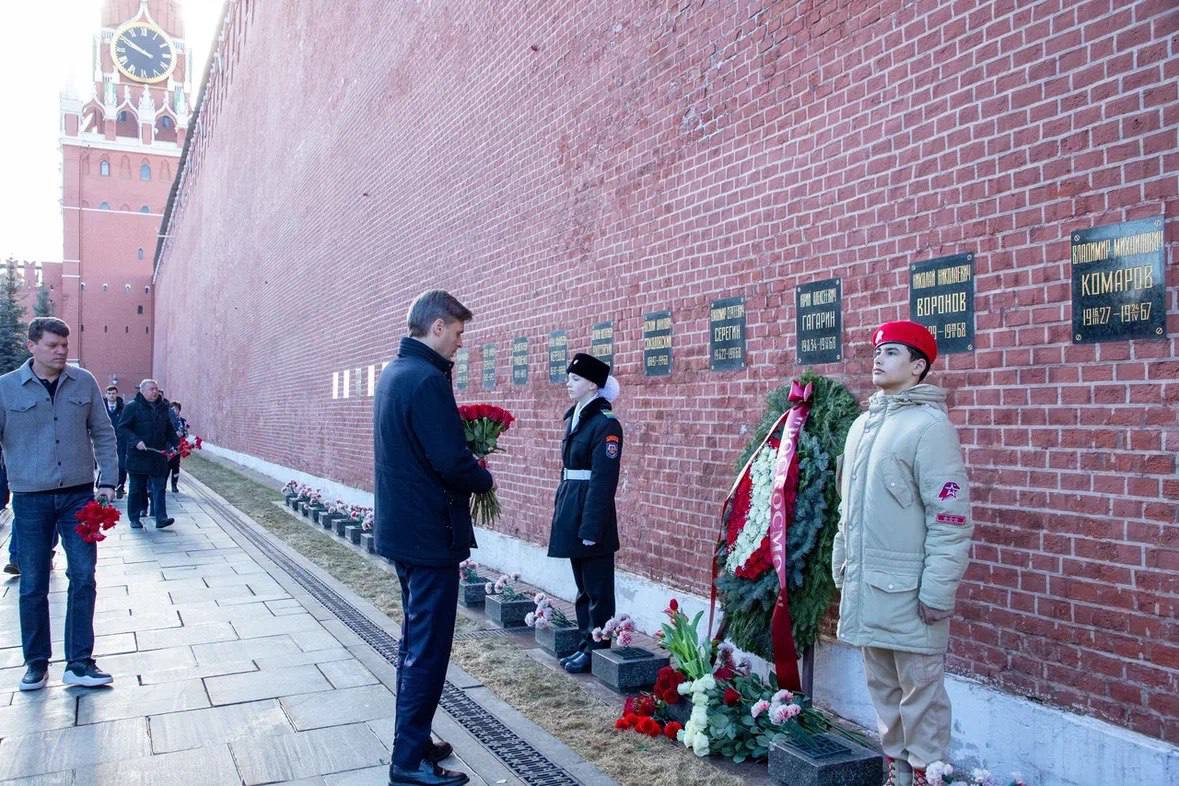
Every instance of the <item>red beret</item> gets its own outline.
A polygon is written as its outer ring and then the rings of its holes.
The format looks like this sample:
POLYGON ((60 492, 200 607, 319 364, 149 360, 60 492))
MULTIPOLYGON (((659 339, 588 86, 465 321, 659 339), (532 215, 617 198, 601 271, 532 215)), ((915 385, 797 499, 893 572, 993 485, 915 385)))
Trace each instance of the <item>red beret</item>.
POLYGON ((873 334, 872 341, 874 348, 886 343, 899 343, 915 349, 923 353, 928 359, 931 366, 937 356, 937 345, 936 340, 927 327, 919 323, 906 320, 899 320, 886 323, 880 326, 873 334))

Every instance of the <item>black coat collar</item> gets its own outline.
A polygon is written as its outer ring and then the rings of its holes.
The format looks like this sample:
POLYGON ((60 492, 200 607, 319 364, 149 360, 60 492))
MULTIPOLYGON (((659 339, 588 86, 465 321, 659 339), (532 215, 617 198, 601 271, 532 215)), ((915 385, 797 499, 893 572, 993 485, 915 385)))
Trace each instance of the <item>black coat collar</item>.
POLYGON ((453 362, 443 357, 421 341, 412 337, 401 337, 398 354, 399 357, 417 357, 425 360, 433 365, 449 377, 454 364, 453 362))

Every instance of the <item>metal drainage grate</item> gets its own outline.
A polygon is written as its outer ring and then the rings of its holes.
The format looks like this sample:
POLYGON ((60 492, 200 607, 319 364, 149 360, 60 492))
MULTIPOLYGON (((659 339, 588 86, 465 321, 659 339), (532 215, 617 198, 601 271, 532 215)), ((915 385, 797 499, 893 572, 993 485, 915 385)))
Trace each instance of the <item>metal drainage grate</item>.
POLYGON ((788 735, 781 739, 781 744, 794 749, 814 760, 829 758, 845 754, 852 750, 848 747, 826 736, 811 736, 797 737, 788 735))
MULTIPOLYGON (((580 782, 517 735, 496 717, 447 680, 444 685, 440 706, 525 783, 536 786, 579 786, 580 782)), ((398 642, 312 573, 282 552, 267 539, 241 523, 216 500, 205 496, 203 502, 217 512, 222 520, 233 528, 282 569, 389 663, 396 665, 398 642)), ((488 631, 487 635, 496 635, 499 631, 488 631)))

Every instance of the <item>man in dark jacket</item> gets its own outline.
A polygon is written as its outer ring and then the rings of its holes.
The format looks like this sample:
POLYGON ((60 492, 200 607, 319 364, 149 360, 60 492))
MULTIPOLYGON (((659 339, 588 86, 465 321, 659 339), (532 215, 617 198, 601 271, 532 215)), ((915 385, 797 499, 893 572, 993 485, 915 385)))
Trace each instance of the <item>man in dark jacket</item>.
POLYGON ((168 471, 168 461, 165 453, 179 444, 169 413, 170 409, 160 395, 156 380, 146 379, 140 384, 138 394, 125 408, 118 427, 119 435, 127 444, 126 466, 130 479, 130 491, 128 501, 128 514, 131 528, 142 528, 141 517, 146 509, 149 483, 157 529, 164 528, 174 523, 174 519, 167 517, 165 495, 165 488, 168 471))
MULTIPOLYGON (((113 427, 117 430, 119 422, 125 408, 125 402, 119 394, 117 385, 111 384, 106 387, 104 394, 107 413, 113 427)), ((120 499, 125 495, 125 486, 127 474, 126 465, 126 441, 118 433, 117 445, 119 468, 118 483, 116 489, 116 497, 120 499)))
POLYGON ((392 786, 456 786, 468 782, 467 774, 443 769, 437 763, 452 753, 449 743, 435 744, 430 739, 431 722, 442 692, 453 639, 459 579, 458 564, 468 558, 475 543, 469 508, 469 495, 488 491, 494 486, 491 474, 478 462, 467 447, 451 384, 452 356, 462 344, 463 330, 473 314, 448 293, 436 290, 423 293, 413 302, 408 315, 409 336, 401 339, 397 358, 381 372, 374 403, 375 501, 375 550, 394 563, 400 582, 404 617, 398 663, 395 733, 389 781, 392 786))

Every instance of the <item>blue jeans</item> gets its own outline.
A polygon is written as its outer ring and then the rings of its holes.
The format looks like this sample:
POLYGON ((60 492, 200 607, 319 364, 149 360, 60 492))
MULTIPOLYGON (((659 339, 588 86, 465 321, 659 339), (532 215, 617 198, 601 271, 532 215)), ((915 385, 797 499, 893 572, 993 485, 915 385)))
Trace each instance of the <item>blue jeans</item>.
POLYGON ((68 591, 64 641, 67 665, 91 659, 94 645, 93 620, 96 594, 95 573, 97 554, 96 544, 85 543, 74 529, 78 522, 74 514, 95 497, 89 491, 71 494, 15 494, 13 498, 14 535, 19 538, 20 592, 20 616, 23 652, 26 664, 46 666, 51 657, 51 635, 48 600, 51 554, 55 539, 59 536, 67 558, 68 591))
POLYGON ((130 486, 128 494, 128 514, 131 522, 138 522, 148 507, 148 497, 150 494, 152 513, 157 523, 163 522, 167 517, 165 494, 167 475, 148 475, 134 473, 130 474, 130 486))

